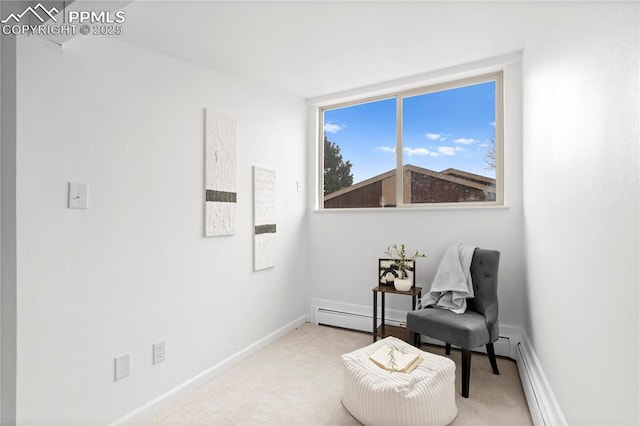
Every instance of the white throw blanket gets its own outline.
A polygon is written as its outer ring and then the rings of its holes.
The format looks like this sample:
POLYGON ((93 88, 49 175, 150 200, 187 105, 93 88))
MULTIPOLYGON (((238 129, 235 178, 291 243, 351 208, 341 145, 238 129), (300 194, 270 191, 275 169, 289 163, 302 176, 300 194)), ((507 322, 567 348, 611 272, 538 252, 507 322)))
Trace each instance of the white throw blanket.
POLYGON ((467 306, 466 299, 474 297, 474 293, 470 271, 470 266, 474 251, 476 247, 459 244, 453 244, 447 250, 440 263, 429 292, 422 299, 422 307, 435 306, 440 308, 447 309, 459 314, 464 313, 467 306))

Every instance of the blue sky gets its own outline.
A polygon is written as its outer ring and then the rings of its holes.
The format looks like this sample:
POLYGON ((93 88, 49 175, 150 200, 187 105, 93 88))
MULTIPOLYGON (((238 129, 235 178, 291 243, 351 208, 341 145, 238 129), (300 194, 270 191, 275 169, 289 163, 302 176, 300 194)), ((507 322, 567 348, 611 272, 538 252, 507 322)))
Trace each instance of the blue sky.
MULTIPOLYGON (((486 170, 485 153, 491 138, 495 132, 495 82, 489 82, 411 97, 403 99, 404 129, 403 164, 410 164, 437 171, 451 167, 494 178, 495 170, 486 170)), ((324 111, 324 130, 329 140, 340 146, 343 159, 351 162, 355 183, 395 168, 396 125, 395 120, 396 112, 395 98, 324 111)))

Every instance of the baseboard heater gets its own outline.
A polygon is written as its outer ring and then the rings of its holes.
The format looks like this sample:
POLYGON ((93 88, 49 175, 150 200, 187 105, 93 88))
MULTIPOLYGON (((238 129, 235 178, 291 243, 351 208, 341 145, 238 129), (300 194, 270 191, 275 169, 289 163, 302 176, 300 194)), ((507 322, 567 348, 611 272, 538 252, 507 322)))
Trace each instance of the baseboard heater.
MULTIPOLYGON (((371 332, 373 324, 373 315, 361 314, 352 312, 348 312, 323 308, 317 308, 315 318, 316 323, 320 325, 326 325, 362 331, 371 332)), ((385 323, 396 326, 405 327, 406 323, 385 317, 385 323)))
POLYGON ((520 341, 516 346, 516 362, 523 389, 534 425, 539 426, 546 426, 547 424, 544 417, 540 397, 536 391, 535 380, 533 376, 532 365, 531 361, 528 359, 522 347, 520 341))

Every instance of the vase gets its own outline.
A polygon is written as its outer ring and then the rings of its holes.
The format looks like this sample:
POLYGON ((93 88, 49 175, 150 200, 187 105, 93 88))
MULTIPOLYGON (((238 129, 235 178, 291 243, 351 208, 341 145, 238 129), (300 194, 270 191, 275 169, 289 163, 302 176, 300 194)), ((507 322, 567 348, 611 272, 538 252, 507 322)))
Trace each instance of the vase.
POLYGON ((412 284, 412 278, 395 278, 394 282, 394 286, 396 290, 401 291, 407 291, 411 290, 413 282, 412 284))

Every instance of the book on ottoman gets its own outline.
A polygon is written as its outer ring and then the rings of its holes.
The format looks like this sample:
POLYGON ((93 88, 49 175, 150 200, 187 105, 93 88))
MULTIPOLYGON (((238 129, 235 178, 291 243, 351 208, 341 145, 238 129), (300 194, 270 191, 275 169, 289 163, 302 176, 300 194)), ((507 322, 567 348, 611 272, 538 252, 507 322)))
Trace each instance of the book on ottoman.
POLYGON ((422 360, 419 354, 415 353, 404 353, 390 346, 383 346, 370 356, 370 358, 375 364, 384 369, 389 371, 407 373, 411 372, 422 360))

